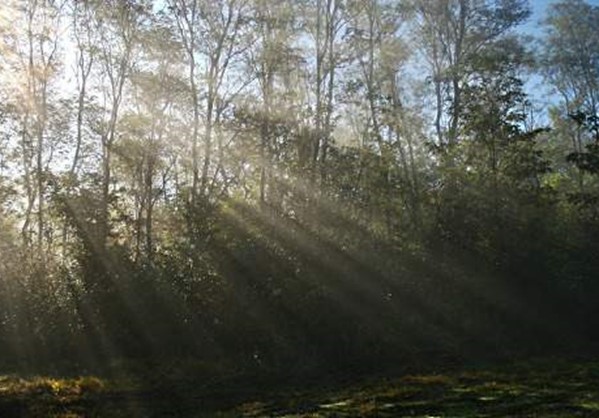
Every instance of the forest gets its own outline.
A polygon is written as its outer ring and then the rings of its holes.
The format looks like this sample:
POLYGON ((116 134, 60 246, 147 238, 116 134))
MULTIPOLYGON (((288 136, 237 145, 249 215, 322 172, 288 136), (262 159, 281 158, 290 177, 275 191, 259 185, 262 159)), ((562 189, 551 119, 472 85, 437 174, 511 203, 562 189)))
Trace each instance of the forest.
POLYGON ((6 0, 0 6, 0 374, 66 376, 135 377, 151 386, 163 382, 216 382, 218 388, 277 385, 279 381, 310 385, 320 379, 349 379, 544 358, 595 360, 599 348, 599 2, 562 0, 546 2, 542 15, 532 15, 533 5, 521 0, 6 0))

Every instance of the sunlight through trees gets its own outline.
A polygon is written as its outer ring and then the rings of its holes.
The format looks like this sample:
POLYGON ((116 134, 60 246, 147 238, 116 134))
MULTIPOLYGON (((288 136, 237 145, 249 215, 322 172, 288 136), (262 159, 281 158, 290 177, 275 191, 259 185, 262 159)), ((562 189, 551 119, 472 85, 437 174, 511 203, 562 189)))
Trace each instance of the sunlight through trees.
POLYGON ((18 0, 0 4, 0 366, 16 370, 110 370, 154 362, 188 361, 207 375, 306 374, 324 370, 376 370, 394 363, 448 362, 568 350, 591 350, 598 339, 599 141, 599 6, 580 0, 553 1, 532 41, 520 28, 532 14, 526 0, 216 0, 18 0), (549 108, 541 108, 525 86, 535 76, 557 93, 549 108))

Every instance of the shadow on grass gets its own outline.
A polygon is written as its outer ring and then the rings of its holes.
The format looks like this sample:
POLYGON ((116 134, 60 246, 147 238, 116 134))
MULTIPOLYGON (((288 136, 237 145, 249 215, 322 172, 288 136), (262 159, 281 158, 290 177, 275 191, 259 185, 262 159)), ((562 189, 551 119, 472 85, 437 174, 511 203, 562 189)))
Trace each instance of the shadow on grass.
POLYGON ((255 417, 402 417, 501 417, 509 416, 562 417, 586 417, 599 416, 599 364, 574 364, 550 362, 513 365, 502 369, 476 370, 446 374, 412 375, 398 379, 375 381, 328 392, 314 391, 298 393, 277 403, 267 399, 246 403, 235 410, 236 416, 255 417))
POLYGON ((347 417, 439 417, 443 416, 474 417, 535 416, 552 417, 584 417, 599 416, 599 363, 544 362, 523 363, 501 368, 479 369, 443 374, 409 375, 395 379, 381 378, 360 383, 329 385, 315 385, 310 389, 279 389, 249 382, 223 382, 213 385, 207 385, 193 380, 156 382, 150 385, 126 379, 103 380, 95 377, 84 377, 65 379, 43 377, 23 378, 13 375, 0 377, 0 417, 177 417, 347 417))

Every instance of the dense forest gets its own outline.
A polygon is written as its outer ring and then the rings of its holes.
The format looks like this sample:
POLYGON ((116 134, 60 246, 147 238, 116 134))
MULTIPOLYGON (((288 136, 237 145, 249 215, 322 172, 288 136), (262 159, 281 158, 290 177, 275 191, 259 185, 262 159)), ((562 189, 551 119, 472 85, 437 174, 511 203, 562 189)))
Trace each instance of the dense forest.
POLYGON ((527 0, 6 0, 0 6, 0 368, 11 372, 72 373, 161 368, 171 375, 307 377, 327 373, 369 373, 384 370, 551 355, 594 355, 599 344, 599 6, 580 0, 561 0, 550 3, 539 22, 532 21, 527 0))

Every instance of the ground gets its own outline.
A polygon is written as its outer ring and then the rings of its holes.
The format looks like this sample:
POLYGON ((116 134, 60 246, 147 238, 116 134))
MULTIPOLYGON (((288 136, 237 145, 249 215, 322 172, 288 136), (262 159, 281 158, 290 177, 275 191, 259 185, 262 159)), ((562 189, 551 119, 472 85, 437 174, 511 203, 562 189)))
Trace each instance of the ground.
POLYGON ((169 387, 142 388, 133 381, 113 381, 90 377, 64 379, 44 377, 25 378, 9 375, 0 378, 0 417, 7 417, 138 417, 168 416, 201 417, 384 417, 599 417, 599 363, 577 363, 545 360, 540 362, 529 362, 500 367, 481 367, 444 373, 413 374, 395 378, 381 377, 331 385, 314 385, 306 389, 257 390, 253 388, 240 387, 208 392, 189 383, 169 387))

